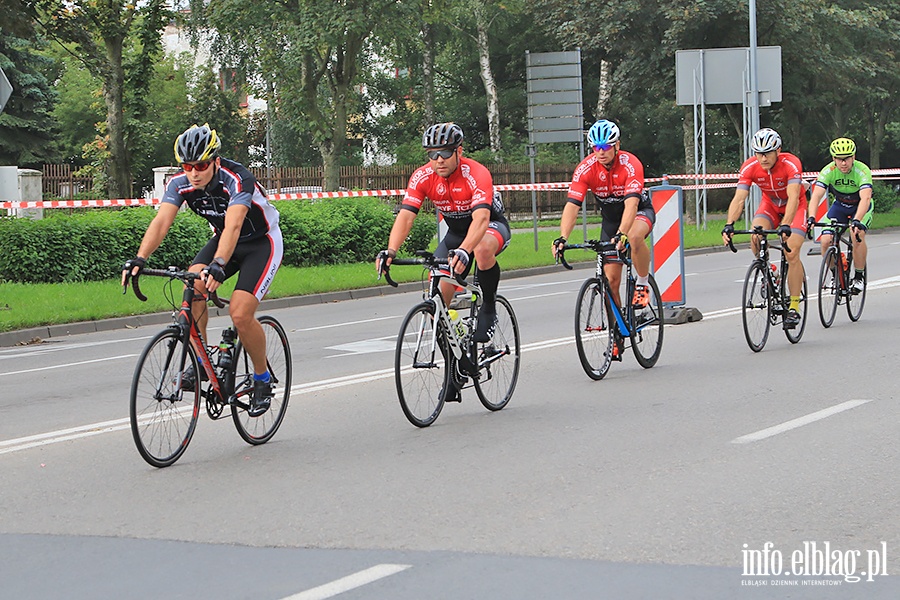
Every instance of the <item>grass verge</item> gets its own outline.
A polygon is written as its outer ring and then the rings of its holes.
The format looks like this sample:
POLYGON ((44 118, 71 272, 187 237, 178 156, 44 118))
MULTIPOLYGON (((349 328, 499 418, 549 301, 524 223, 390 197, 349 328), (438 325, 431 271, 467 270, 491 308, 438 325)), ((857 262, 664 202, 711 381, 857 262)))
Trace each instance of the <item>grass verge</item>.
MULTIPOLYGON (((166 283, 162 278, 142 278, 141 286, 149 301, 142 303, 130 292, 124 295, 117 279, 100 282, 54 284, 28 284, 0 283, 0 332, 39 326, 160 312, 172 309, 172 304, 166 300, 166 283)), ((280 269, 268 296, 274 298, 338 291, 388 284, 376 281, 373 262, 296 268, 287 266, 280 269)), ((554 264, 549 248, 558 234, 557 229, 538 231, 537 252, 532 231, 514 233, 512 242, 498 260, 505 271, 554 264)), ((724 219, 709 220, 706 230, 686 225, 684 231, 686 249, 721 245, 720 233, 724 219)), ((398 282, 421 280, 422 270, 415 267, 395 267, 391 276, 398 282)), ((900 209, 876 215, 877 228, 900 227, 900 209)), ((588 226, 588 237, 598 237, 600 232, 599 222, 588 226)), ((169 295, 179 304, 181 295, 178 286, 170 287, 169 295)), ((581 222, 570 237, 572 242, 581 242, 581 222)), ((588 252, 580 257, 573 254, 569 260, 594 260, 588 252)), ((233 279, 223 287, 222 295, 227 296, 233 288, 233 279)), ((541 222, 542 227, 554 227, 558 222, 541 222)))

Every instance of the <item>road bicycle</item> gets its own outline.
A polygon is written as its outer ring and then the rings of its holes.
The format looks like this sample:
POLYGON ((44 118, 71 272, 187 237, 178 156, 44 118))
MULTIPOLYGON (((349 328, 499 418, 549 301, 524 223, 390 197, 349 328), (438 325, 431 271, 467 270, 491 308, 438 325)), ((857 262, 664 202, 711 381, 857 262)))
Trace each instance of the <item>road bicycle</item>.
POLYGON ((845 303, 850 321, 857 322, 861 316, 865 302, 867 285, 867 271, 863 271, 863 291, 854 291, 851 286, 854 274, 853 263, 853 245, 849 235, 850 224, 837 222, 817 222, 811 224, 808 235, 812 240, 812 227, 819 226, 832 231, 832 241, 823 254, 818 281, 818 305, 820 321, 826 329, 834 323, 838 305, 845 303), (846 251, 842 253, 841 244, 845 245, 846 251))
MULTIPOLYGON (((428 276, 428 285, 423 295, 423 301, 415 305, 404 318, 398 336, 395 357, 395 383, 401 407, 409 422, 419 427, 427 427, 436 420, 447 400, 451 398, 461 398, 461 390, 474 387, 480 401, 488 410, 497 411, 505 407, 511 398, 517 383, 521 354, 519 328, 516 316, 509 301, 500 294, 496 299, 497 316, 489 342, 477 343, 473 338, 479 312, 482 308, 482 294, 477 280, 471 283, 448 274, 448 258, 439 258, 428 252, 418 251, 415 258, 395 258, 390 265, 423 265, 428 276), (468 317, 457 314, 455 320, 440 291, 441 281, 449 279, 463 289, 469 301, 468 317)), ((389 267, 381 270, 390 285, 396 287, 397 283, 391 278, 389 267)))
POLYGON ((584 371, 592 379, 599 380, 605 377, 613 361, 621 361, 628 339, 638 362, 643 368, 651 368, 657 363, 662 348, 665 316, 660 294, 653 275, 649 275, 649 302, 645 308, 636 307, 631 304, 636 284, 629 244, 619 252, 616 241, 587 240, 584 244, 564 244, 558 254, 559 260, 567 270, 572 268, 564 257, 565 250, 582 249, 594 251, 597 255, 596 273, 582 284, 576 300, 575 323, 575 335, 577 351, 584 371), (624 310, 615 299, 604 269, 605 265, 613 262, 623 262, 625 266, 625 297, 629 304, 624 310))
MULTIPOLYGON (((227 405, 238 433, 248 444, 259 445, 269 441, 281 425, 288 406, 292 374, 291 354, 286 333, 278 321, 272 316, 259 316, 266 337, 266 357, 274 394, 269 410, 256 418, 247 413, 253 389, 253 367, 249 356, 233 328, 225 328, 220 345, 208 347, 203 340, 192 312, 194 284, 201 274, 170 268, 163 270, 144 268, 140 274, 169 278, 165 294, 173 308, 174 322, 148 342, 135 367, 130 396, 130 421, 134 442, 145 461, 156 467, 166 467, 175 463, 185 451, 194 433, 200 412, 201 400, 205 400, 206 412, 213 421, 222 417, 227 405), (175 280, 185 283, 180 309, 176 308, 172 287, 175 280), (193 386, 186 380, 193 368, 193 386)), ((143 302, 147 299, 139 287, 139 276, 131 277, 134 294, 143 302)), ((211 293, 210 298, 218 307, 224 308, 226 302, 211 293)))
MULTIPOLYGON (((768 235, 779 235, 778 230, 767 230, 760 226, 756 226, 751 230, 736 230, 734 234, 747 234, 759 236, 759 252, 748 268, 743 286, 742 301, 742 316, 744 333, 747 342, 753 352, 760 352, 766 344, 771 326, 783 325, 790 303, 790 294, 787 284, 787 273, 788 269, 787 254, 792 251, 784 243, 771 246, 781 252, 780 266, 769 262, 769 248, 768 235)), ((804 273, 800 303, 800 323, 794 328, 783 327, 787 339, 794 344, 799 342, 804 332, 807 318, 808 290, 806 278, 804 273)), ((738 251, 730 238, 729 247, 734 253, 738 251)))

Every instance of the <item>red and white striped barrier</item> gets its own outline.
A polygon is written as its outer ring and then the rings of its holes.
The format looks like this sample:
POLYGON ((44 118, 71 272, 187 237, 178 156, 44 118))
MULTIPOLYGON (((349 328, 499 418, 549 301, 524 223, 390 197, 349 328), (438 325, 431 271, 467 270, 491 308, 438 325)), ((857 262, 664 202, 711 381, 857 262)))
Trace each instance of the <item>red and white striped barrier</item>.
MULTIPOLYGON (((160 199, 135 198, 137 199, 82 200, 24 201, 0 200, 0 209, 34 209, 111 207, 112 206, 154 206, 160 204, 160 199)), ((318 199, 333 198, 383 196, 404 196, 405 189, 367 190, 322 192, 310 192, 283 194, 268 194, 268 198, 272 200, 318 199)), ((528 191, 532 190, 563 191, 568 190, 569 182, 550 182, 529 184, 500 184, 493 187, 500 191, 528 191)), ((645 179, 646 183, 661 183, 666 184, 671 180, 738 180, 738 174, 708 174, 704 177, 691 174, 669 175, 662 177, 645 179)), ((734 183, 683 185, 683 190, 708 189, 717 189, 734 187, 734 183)), ((872 172, 873 177, 892 177, 900 176, 900 169, 879 169, 872 172)), ((815 179, 819 172, 808 172, 803 174, 804 178, 815 179)))
POLYGON ((660 291, 661 300, 664 306, 679 306, 685 304, 684 252, 682 211, 683 191, 677 186, 660 185, 649 188, 656 219, 653 231, 652 262, 652 270, 660 291))

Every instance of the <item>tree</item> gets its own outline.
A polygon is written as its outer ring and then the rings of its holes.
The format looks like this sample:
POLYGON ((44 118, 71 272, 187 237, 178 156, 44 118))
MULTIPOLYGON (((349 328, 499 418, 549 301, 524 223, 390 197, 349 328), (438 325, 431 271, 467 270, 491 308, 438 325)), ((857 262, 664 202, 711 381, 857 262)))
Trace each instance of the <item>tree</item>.
POLYGON ((0 119, 0 164, 39 168, 42 162, 55 159, 58 154, 55 141, 57 132, 51 114, 57 96, 47 77, 52 76, 53 61, 40 53, 42 41, 21 38, 3 31, 0 35, 0 66, 13 86, 13 91, 0 119))
POLYGON ((324 188, 335 189, 339 186, 340 160, 346 147, 348 127, 351 115, 363 114, 363 103, 355 86, 359 82, 360 66, 371 48, 367 44, 376 34, 376 30, 389 29, 395 23, 414 22, 418 4, 414 2, 399 3, 392 0, 288 0, 282 2, 248 3, 242 0, 212 0, 207 3, 194 0, 191 4, 195 28, 206 27, 215 29, 213 46, 223 61, 234 61, 247 75, 249 83, 264 96, 269 83, 274 85, 276 109, 279 119, 287 119, 297 135, 309 131, 321 155, 324 169, 324 188))
POLYGON ((26 0, 24 4, 32 17, 47 35, 64 45, 71 44, 75 55, 94 76, 102 82, 103 96, 106 107, 106 149, 108 157, 105 169, 108 179, 108 194, 113 197, 125 197, 131 193, 131 167, 126 139, 128 116, 126 112, 126 80, 130 97, 130 109, 141 115, 144 94, 152 66, 161 49, 159 33, 168 19, 164 0, 146 0, 140 3, 118 0, 99 2, 83 0, 26 0), (129 61, 125 53, 126 43, 132 39, 136 40, 137 51, 129 61))

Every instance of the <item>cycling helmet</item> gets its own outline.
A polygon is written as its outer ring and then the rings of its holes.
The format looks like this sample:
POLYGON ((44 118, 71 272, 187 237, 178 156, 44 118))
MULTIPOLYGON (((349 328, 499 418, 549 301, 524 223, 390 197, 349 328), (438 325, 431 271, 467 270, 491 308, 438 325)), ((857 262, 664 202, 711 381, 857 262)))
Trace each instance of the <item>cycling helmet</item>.
POLYGON ((441 148, 455 148, 461 145, 464 136, 461 128, 454 123, 439 123, 429 126, 425 131, 422 138, 422 145, 424 149, 441 148))
POLYGON ((602 119, 595 122, 588 131, 588 140, 592 147, 608 144, 613 144, 620 140, 620 131, 617 125, 611 121, 602 119))
POLYGON ((174 144, 175 162, 180 163, 209 160, 217 156, 221 143, 215 130, 210 128, 208 124, 201 126, 195 124, 178 136, 174 144))
POLYGON ((753 135, 751 142, 751 148, 754 153, 767 153, 780 148, 782 145, 782 139, 776 131, 770 128, 762 128, 753 135))
POLYGON ((846 156, 855 155, 856 151, 856 145, 854 141, 848 138, 838 138, 830 143, 830 153, 832 157, 839 156, 846 156))

